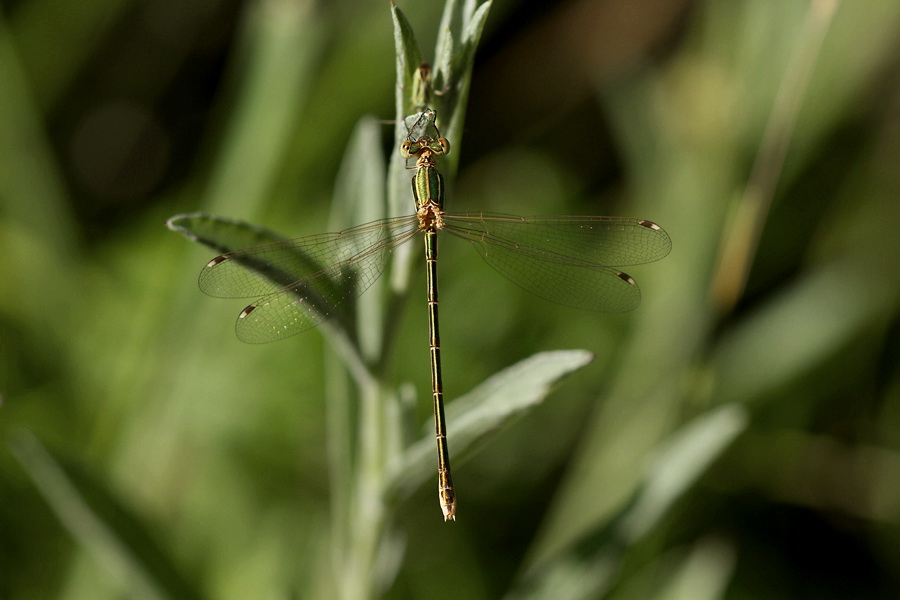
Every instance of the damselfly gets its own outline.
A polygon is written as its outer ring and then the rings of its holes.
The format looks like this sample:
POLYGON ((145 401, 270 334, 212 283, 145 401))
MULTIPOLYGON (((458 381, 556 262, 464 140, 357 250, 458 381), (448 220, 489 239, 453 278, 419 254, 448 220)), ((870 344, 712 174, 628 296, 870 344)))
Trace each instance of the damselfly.
POLYGON ((642 264, 663 258, 672 246, 666 231, 652 222, 635 218, 578 216, 521 216, 482 212, 444 212, 444 181, 436 166, 436 158, 449 153, 449 143, 437 132, 435 111, 427 109, 408 120, 408 134, 399 151, 416 165, 412 185, 416 213, 409 216, 386 218, 338 232, 280 241, 229 252, 211 260, 200 274, 199 285, 206 294, 226 298, 259 297, 239 314, 235 328, 239 339, 257 344, 285 338, 319 325, 368 288, 385 271, 391 252, 421 233, 424 237, 429 333, 435 428, 439 466, 439 501, 445 520, 455 520, 456 498, 452 482, 443 401, 438 310, 437 237, 439 230, 470 242, 491 267, 526 290, 555 303, 592 311, 623 312, 637 307, 641 294, 634 280, 617 267, 642 264))

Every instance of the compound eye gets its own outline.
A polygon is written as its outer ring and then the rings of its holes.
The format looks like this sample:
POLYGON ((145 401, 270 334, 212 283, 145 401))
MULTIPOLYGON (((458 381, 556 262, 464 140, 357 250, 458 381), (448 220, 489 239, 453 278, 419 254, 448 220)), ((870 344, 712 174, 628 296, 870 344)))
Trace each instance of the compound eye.
POLYGON ((449 153, 450 149, 450 145, 448 140, 444 138, 440 138, 439 137, 438 142, 442 150, 442 154, 446 154, 449 153))
POLYGON ((412 149, 412 142, 408 141, 403 141, 400 147, 401 155, 405 157, 409 157, 412 156, 411 147, 412 149))

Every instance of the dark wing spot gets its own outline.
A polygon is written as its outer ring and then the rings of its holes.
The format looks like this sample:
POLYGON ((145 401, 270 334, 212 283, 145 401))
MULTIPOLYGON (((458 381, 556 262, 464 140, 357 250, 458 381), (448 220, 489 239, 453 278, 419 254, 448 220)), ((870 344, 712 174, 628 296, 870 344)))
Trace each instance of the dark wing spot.
POLYGON ((631 285, 636 285, 636 283, 634 279, 627 274, 622 272, 619 272, 615 274, 621 279, 627 283, 631 285))
POLYGON ((221 255, 214 258, 207 263, 207 268, 213 267, 229 259, 226 255, 221 255))

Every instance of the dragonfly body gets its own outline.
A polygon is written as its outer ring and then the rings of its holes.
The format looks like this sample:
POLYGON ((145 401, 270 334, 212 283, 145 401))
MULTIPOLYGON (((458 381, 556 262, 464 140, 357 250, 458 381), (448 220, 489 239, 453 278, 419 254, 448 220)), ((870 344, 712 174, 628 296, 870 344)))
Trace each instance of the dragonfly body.
POLYGON ((651 221, 620 217, 568 216, 523 216, 482 212, 444 212, 444 185, 435 160, 449 151, 449 143, 437 133, 434 111, 427 109, 407 121, 410 130, 399 151, 415 163, 412 187, 417 212, 411 215, 383 219, 338 232, 284 240, 229 252, 211 260, 201 272, 198 284, 209 295, 227 298, 258 298, 240 313, 235 329, 240 340, 255 343, 275 341, 307 330, 331 318, 343 319, 348 330, 353 331, 355 324, 346 307, 385 271, 392 251, 421 233, 425 242, 427 292, 434 414, 439 464, 439 501, 445 520, 455 520, 456 499, 451 477, 443 399, 437 285, 438 232, 468 241, 491 267, 524 289, 551 302, 591 311, 624 312, 637 307, 641 297, 636 281, 616 267, 641 264, 661 259, 669 252, 672 244, 664 229, 651 221))
POLYGON ((401 145, 401 153, 408 158, 416 158, 416 172, 412 179, 412 187, 417 210, 416 214, 420 229, 424 232, 426 263, 426 281, 429 328, 429 342, 435 431, 438 453, 438 486, 440 506, 445 520, 455 520, 456 508, 455 492, 453 488, 444 411, 438 307, 438 230, 443 228, 443 178, 436 168, 435 157, 449 152, 449 144, 445 138, 432 139, 429 135, 413 140, 408 140, 401 145))

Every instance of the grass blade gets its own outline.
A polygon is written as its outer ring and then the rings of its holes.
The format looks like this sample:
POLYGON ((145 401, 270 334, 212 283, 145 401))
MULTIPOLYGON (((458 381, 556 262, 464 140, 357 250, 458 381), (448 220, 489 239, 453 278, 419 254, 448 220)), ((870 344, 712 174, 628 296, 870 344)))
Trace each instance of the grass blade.
POLYGON ((157 544, 140 518, 123 505, 107 487, 76 466, 53 454, 29 433, 21 433, 12 440, 13 450, 23 467, 60 520, 78 542, 93 553, 101 564, 108 568, 119 581, 125 596, 154 599, 201 599, 201 594, 179 572, 178 568, 170 560, 171 552, 166 552, 157 544))

